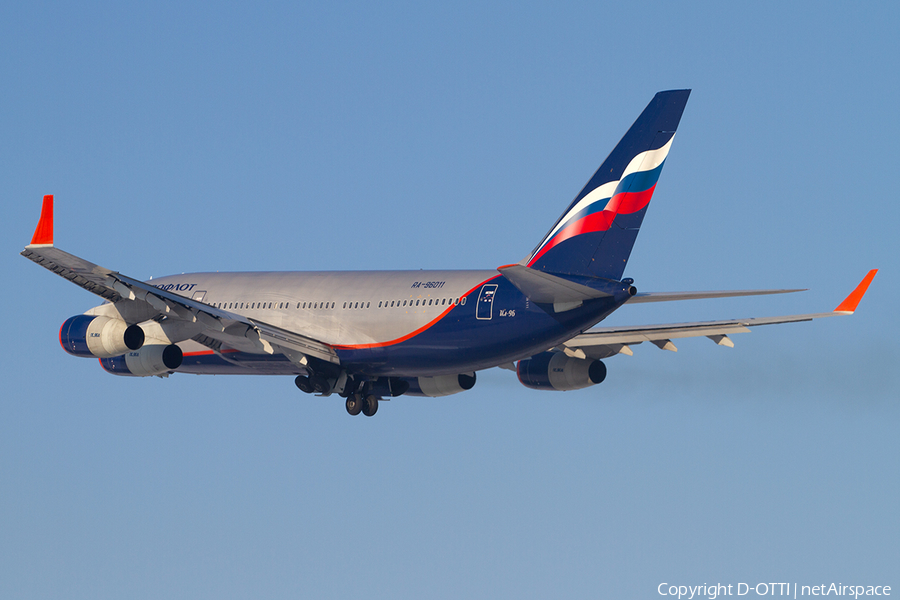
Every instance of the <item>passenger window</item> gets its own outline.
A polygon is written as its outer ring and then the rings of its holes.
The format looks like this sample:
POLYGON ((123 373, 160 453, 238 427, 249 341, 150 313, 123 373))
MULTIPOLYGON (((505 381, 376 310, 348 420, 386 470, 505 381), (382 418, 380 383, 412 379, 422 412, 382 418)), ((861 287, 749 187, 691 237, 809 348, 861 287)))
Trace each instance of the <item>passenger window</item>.
POLYGON ((367 301, 366 306, 367 309, 370 308, 370 302, 368 302, 367 301))
POLYGON ((466 304, 466 298, 465 296, 461 298, 461 304, 464 305, 466 304))
POLYGON ((347 304, 345 301, 343 304, 343 308, 346 309, 347 305, 347 304))

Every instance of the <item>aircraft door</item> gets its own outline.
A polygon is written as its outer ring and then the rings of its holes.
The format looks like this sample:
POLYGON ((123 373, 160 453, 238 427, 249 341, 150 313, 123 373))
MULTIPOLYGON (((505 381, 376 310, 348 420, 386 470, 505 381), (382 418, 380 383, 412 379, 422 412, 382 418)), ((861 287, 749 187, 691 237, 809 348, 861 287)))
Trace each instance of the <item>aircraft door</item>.
POLYGON ((496 284, 486 284, 481 287, 476 307, 476 319, 481 320, 490 320, 492 317, 492 307, 494 298, 498 285, 496 284))

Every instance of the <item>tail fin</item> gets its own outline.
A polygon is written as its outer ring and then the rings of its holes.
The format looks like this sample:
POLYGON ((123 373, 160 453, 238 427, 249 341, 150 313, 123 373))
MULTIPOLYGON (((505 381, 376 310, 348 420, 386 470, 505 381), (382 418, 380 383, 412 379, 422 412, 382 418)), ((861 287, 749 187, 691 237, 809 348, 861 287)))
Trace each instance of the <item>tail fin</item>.
POLYGON ((659 91, 550 231, 527 259, 527 266, 552 273, 599 277, 617 280, 621 278, 689 96, 690 90, 659 91))

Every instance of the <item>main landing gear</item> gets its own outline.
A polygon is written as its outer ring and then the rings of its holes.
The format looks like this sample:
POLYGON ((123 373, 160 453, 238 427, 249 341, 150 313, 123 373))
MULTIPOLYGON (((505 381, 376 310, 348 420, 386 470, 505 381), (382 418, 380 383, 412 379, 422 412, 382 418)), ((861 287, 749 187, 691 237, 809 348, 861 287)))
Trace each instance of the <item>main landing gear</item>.
POLYGON ((359 393, 353 393, 346 399, 346 410, 350 415, 355 416, 361 412, 365 415, 369 417, 373 416, 378 410, 378 398, 372 394, 365 396, 359 393))
MULTIPOLYGON (((379 389, 373 381, 360 381, 344 377, 339 387, 334 385, 334 379, 330 382, 321 375, 315 375, 307 376, 301 375, 296 377, 295 384, 302 392, 328 395, 335 392, 346 398, 346 410, 352 417, 361 413, 370 417, 376 414, 380 398, 379 389)), ((385 379, 386 393, 398 395, 406 391, 408 383, 404 389, 402 380, 392 384, 385 379)))

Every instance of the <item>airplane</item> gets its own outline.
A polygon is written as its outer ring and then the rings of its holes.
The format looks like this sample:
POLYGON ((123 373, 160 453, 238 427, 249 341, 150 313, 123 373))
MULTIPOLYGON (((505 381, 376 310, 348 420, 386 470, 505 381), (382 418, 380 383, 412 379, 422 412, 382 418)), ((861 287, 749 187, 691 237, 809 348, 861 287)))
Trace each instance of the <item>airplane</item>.
POLYGON ((64 351, 76 356, 98 358, 103 369, 115 375, 168 377, 172 373, 292 375, 300 391, 323 396, 339 395, 349 415, 375 415, 380 402, 402 395, 441 397, 473 388, 478 370, 499 367, 515 370, 522 385, 539 390, 576 390, 601 383, 608 372, 603 360, 619 354, 632 355, 631 346, 647 341, 664 350, 677 351, 672 339, 705 336, 721 346, 734 346, 729 336, 758 326, 853 314, 878 269, 870 271, 851 294, 831 312, 785 316, 624 327, 594 327, 625 304, 787 293, 803 290, 787 289, 694 292, 637 292, 633 279, 622 276, 691 91, 674 90, 657 93, 614 149, 530 254, 519 262, 490 270, 189 273, 141 281, 97 265, 54 247, 53 195, 45 196, 35 235, 20 254, 106 300, 102 304, 63 322, 59 338, 64 351))

